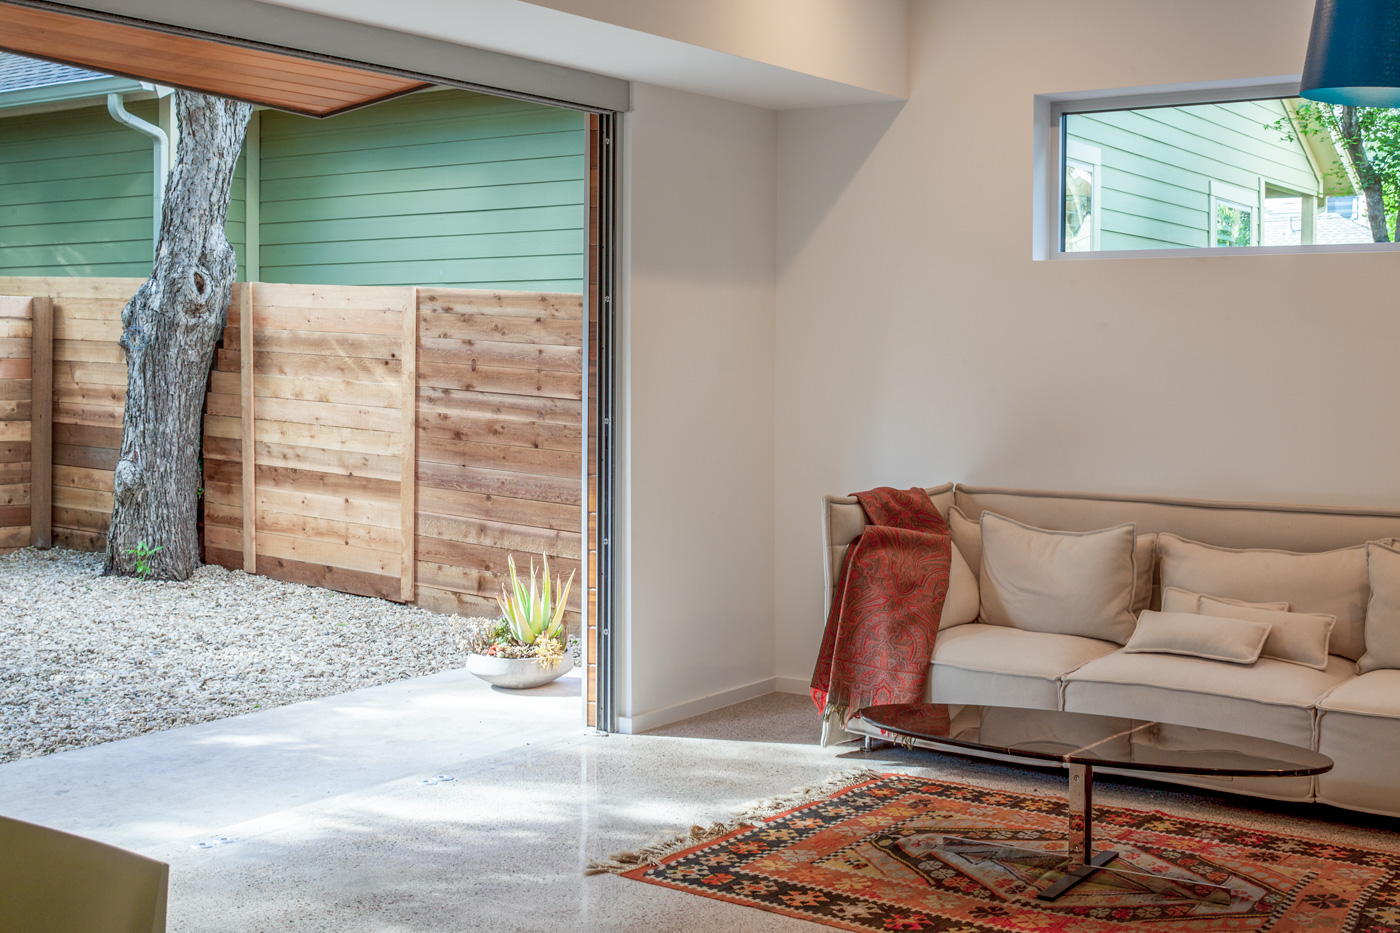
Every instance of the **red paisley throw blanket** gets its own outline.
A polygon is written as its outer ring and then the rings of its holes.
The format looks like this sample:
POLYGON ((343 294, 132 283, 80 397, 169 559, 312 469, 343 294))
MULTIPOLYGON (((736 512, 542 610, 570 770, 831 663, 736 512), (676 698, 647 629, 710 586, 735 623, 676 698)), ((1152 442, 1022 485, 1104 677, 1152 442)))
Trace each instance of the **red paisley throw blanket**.
POLYGON ((823 745, 832 726, 844 725, 858 709, 867 706, 921 701, 949 582, 952 544, 948 526, 923 488, 900 490, 882 487, 855 495, 870 521, 864 532, 851 543, 842 568, 811 686, 812 697, 824 716, 823 745))

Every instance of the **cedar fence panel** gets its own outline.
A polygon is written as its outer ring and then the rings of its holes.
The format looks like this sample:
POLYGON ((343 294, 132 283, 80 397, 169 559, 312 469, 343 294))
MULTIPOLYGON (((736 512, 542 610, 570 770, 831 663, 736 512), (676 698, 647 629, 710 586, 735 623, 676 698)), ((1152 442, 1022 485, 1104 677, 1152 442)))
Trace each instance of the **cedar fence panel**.
MULTIPOLYGON (((206 561, 287 580, 418 604, 436 611, 494 615, 511 553, 526 573, 531 558, 546 553, 555 575, 581 571, 583 560, 583 301, 580 295, 417 288, 345 287, 237 283, 207 395, 204 438, 204 548, 206 561)), ((0 277, 0 310, 0 550, 46 542, 39 514, 52 521, 52 543, 85 550, 104 550, 112 505, 112 476, 120 451, 126 384, 120 315, 141 279, 0 277), (35 464, 45 471, 44 452, 51 452, 51 481, 35 484, 35 464), (51 422, 34 416, 34 404, 45 392, 51 422), (32 430, 45 436, 39 452, 31 441, 32 430), (51 378, 30 378, 46 368, 51 378)), ((565 616, 577 633, 590 583, 576 575, 565 616)))
POLYGON ((0 296, 0 555, 31 544, 32 448, 32 299, 26 296, 0 296))
POLYGON ((228 325, 210 384, 205 430, 206 561, 294 582, 306 583, 357 594, 403 600, 403 365, 406 309, 412 309, 414 289, 256 284, 239 286, 230 307, 228 325))
MULTIPOLYGON (((548 554, 553 573, 567 575, 582 564, 582 300, 578 295, 429 289, 256 285, 238 287, 211 384, 205 423, 205 560, 236 569, 422 605, 434 611, 493 615, 512 551, 526 573, 532 556, 548 554)), ((576 576, 566 617, 577 632, 586 585, 576 576)))
MULTIPOLYGON (((118 343, 121 335, 121 310, 145 280, 128 278, 0 277, 0 294, 21 295, 47 300, 51 308, 51 444, 39 445, 51 449, 51 486, 50 509, 43 509, 42 490, 33 503, 51 516, 52 543, 87 551, 104 551, 112 504, 112 476, 120 452, 126 381, 125 355, 118 343)), ((42 466, 43 451, 35 450, 35 462, 42 466)))
POLYGON ((508 576, 507 557, 514 552, 519 572, 528 573, 531 558, 548 555, 552 575, 575 575, 566 613, 572 631, 579 632, 587 583, 581 576, 583 486, 582 482, 583 300, 578 294, 419 289, 418 321, 416 602, 432 610, 494 616, 500 612, 494 600, 508 576))

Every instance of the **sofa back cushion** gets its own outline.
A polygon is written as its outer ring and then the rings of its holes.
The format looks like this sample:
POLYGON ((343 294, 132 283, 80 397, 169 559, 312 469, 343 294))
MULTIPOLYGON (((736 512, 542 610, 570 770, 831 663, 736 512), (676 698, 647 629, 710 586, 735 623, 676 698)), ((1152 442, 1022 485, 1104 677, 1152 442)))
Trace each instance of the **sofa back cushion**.
POLYGON ((1369 589, 1366 575, 1366 544, 1313 554, 1263 548, 1231 549, 1163 533, 1158 536, 1162 585, 1244 601, 1287 601, 1295 612, 1335 615, 1337 621, 1331 636, 1330 652, 1354 660, 1364 653, 1364 630, 1369 589))
POLYGON ((1131 636, 1135 622, 1132 607, 1135 578, 1136 529, 1131 523, 1090 532, 1055 531, 1026 525, 985 511, 981 517, 982 565, 979 583, 983 622, 1033 631, 1083 636, 1123 644, 1131 636))
POLYGON ((976 621, 980 611, 980 597, 978 581, 968 562, 954 543, 952 547, 952 555, 949 584, 940 619, 940 630, 954 626, 976 621))
POLYGON ((1202 616, 1252 621, 1272 625, 1261 656, 1303 665, 1318 670, 1324 670, 1328 667, 1329 644, 1337 618, 1329 614, 1296 612, 1243 605, 1235 601, 1203 596, 1199 602, 1202 616))
POLYGON ((978 521, 967 517, 959 508, 953 506, 949 509, 948 520, 954 542, 976 575, 980 578, 982 551, 981 529, 978 521))
POLYGON ((1366 554, 1370 594, 1365 624, 1366 653, 1359 660, 1359 670, 1362 674, 1379 669, 1400 669, 1400 549, 1391 544, 1372 541, 1367 547, 1366 554))
MULTIPOLYGON (((1156 559, 1156 534, 1137 535, 1134 553, 1135 574, 1132 612, 1136 615, 1150 606, 1153 589, 1153 581, 1156 559)), ((980 523, 968 518, 956 505, 949 509, 948 519, 954 542, 967 559, 974 572, 980 576, 982 543, 980 523)))

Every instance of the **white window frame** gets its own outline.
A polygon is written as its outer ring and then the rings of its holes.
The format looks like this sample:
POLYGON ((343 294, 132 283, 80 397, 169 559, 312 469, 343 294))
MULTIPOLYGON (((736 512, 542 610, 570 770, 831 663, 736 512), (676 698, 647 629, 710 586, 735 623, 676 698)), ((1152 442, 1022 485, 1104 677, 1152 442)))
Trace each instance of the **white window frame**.
POLYGON ((1224 204, 1248 212, 1251 218, 1250 231, 1251 248, 1258 247, 1261 234, 1262 206, 1259 202, 1262 182, 1254 189, 1250 189, 1212 179, 1210 180, 1209 211, 1207 226, 1207 247, 1214 249, 1228 249, 1232 247, 1221 247, 1216 242, 1218 230, 1217 223, 1217 205, 1224 204))
MULTIPOLYGON (((1102 178, 1102 156, 1101 149, 1075 140, 1068 140, 1064 165, 1074 164, 1089 171, 1091 182, 1091 209, 1090 213, 1091 235, 1091 251, 1100 249, 1101 238, 1101 200, 1102 178)), ((1063 234, 1061 229, 1057 234, 1057 243, 1063 234)), ((1063 185, 1063 175, 1061 175, 1061 185, 1063 185)), ((1060 195, 1063 197, 1063 187, 1060 195)), ((1057 223, 1062 223, 1062 218, 1057 223)))
MULTIPOLYGON (((1300 75, 1285 75, 1257 79, 1233 80, 1036 95, 1034 99, 1032 260, 1096 261, 1123 258, 1158 258, 1169 259, 1337 252, 1390 252, 1400 249, 1400 243, 1320 244, 1297 245, 1094 251, 1067 253, 1060 248, 1063 198, 1062 148, 1065 144, 1063 117, 1067 114, 1264 99, 1299 97, 1300 75)), ((1212 206, 1209 242, 1214 241, 1214 211, 1212 206)), ((1255 212, 1255 230, 1262 221, 1262 207, 1255 212)))

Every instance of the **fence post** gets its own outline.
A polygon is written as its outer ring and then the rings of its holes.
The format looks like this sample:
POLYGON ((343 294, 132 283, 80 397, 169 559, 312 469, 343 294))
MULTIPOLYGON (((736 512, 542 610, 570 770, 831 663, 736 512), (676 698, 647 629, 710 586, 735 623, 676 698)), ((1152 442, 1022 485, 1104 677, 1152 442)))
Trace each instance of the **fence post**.
POLYGON ((51 296, 36 296, 31 299, 31 401, 31 542, 35 547, 48 548, 53 545, 52 514, 53 471, 52 466, 53 430, 53 304, 51 296))
POLYGON ((403 329, 401 421, 402 460, 401 465, 401 599, 405 602, 413 602, 415 597, 416 475, 417 355, 417 330, 419 291, 418 287, 409 287, 407 291, 403 315, 403 329))
POLYGON ((240 358, 242 474, 242 536, 244 572, 256 574, 256 484, 254 351, 254 283, 246 282, 241 284, 239 295, 240 333, 240 358))

